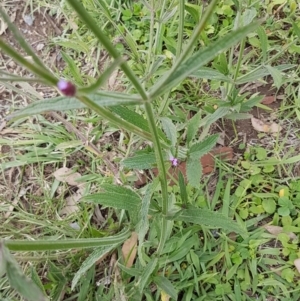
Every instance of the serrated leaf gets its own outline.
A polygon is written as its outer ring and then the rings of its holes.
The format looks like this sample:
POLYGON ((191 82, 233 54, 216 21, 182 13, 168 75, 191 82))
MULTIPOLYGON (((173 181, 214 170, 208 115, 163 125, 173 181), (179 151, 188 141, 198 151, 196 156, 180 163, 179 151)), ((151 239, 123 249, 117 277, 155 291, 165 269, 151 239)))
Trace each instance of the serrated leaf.
POLYGON ((0 255, 1 259, 5 262, 6 275, 12 288, 14 288, 20 295, 29 300, 34 301, 46 301, 47 299, 42 292, 34 282, 26 277, 22 272, 18 264, 6 248, 3 243, 0 243, 0 255))
POLYGON ((160 118, 162 125, 162 127, 168 139, 171 143, 171 146, 175 146, 177 142, 177 131, 175 126, 172 122, 172 120, 166 117, 161 117, 163 118, 160 118))
POLYGON ((135 155, 133 157, 127 158, 125 159, 121 162, 122 166, 132 169, 138 169, 142 170, 145 169, 149 169, 153 167, 156 163, 156 158, 154 153, 147 153, 143 152, 135 155))
POLYGON ((141 115, 130 109, 124 106, 116 106, 109 109, 119 116, 123 119, 132 123, 145 131, 150 132, 147 120, 141 115))
POLYGON ((130 212, 136 212, 140 209, 141 201, 139 195, 130 189, 125 187, 108 184, 105 184, 100 187, 106 191, 103 192, 89 195, 83 198, 83 200, 104 205, 105 206, 109 206, 118 209, 128 210, 130 214, 130 212))
POLYGON ((176 300, 177 300, 177 292, 171 282, 165 277, 161 276, 157 276, 153 278, 153 280, 161 290, 168 294, 170 297, 176 300))
POLYGON ((241 28, 235 31, 233 31, 223 37, 212 43, 204 49, 197 52, 180 65, 175 70, 171 69, 162 79, 158 80, 158 82, 151 90, 151 96, 155 97, 161 94, 166 90, 170 90, 184 80, 188 76, 196 71, 203 66, 209 62, 217 55, 225 51, 230 47, 237 43, 249 33, 255 30, 259 23, 254 23, 241 28))
POLYGON ((189 157, 194 160, 199 160, 202 156, 206 154, 215 146, 217 141, 219 137, 219 134, 215 134, 207 137, 202 141, 198 143, 192 145, 189 151, 189 157))
POLYGON ((180 214, 173 217, 173 219, 195 224, 204 225, 216 228, 219 228, 226 231, 239 233, 245 235, 247 231, 241 227, 241 226, 231 219, 220 213, 206 209, 202 209, 194 207, 186 209, 182 210, 180 214))
POLYGON ((187 144, 188 146, 193 139, 194 139, 197 132, 199 128, 201 119, 201 111, 200 111, 192 117, 189 121, 187 127, 187 144))
MULTIPOLYGON (((86 106, 77 99, 73 97, 67 97, 62 96, 34 102, 30 104, 24 108, 17 111, 7 117, 7 119, 17 118, 24 117, 36 114, 40 114, 49 111, 63 111, 83 108, 86 106)), ((100 91, 94 93, 86 95, 94 102, 100 106, 114 106, 124 104, 139 104, 141 100, 139 96, 135 95, 127 95, 123 93, 100 91)))
POLYGON ((76 273, 72 281, 72 284, 71 289, 73 290, 82 276, 100 259, 108 253, 115 249, 118 245, 119 244, 114 244, 110 246, 101 247, 94 250, 85 260, 81 265, 79 269, 76 273))
POLYGON ((269 65, 266 66, 266 67, 271 75, 274 81, 274 84, 277 89, 279 89, 283 83, 283 79, 280 71, 279 71, 275 68, 269 65))
POLYGON ((190 158, 189 158, 186 163, 186 167, 187 179, 189 184, 194 187, 198 187, 199 186, 202 174, 202 166, 199 159, 194 160, 190 158))

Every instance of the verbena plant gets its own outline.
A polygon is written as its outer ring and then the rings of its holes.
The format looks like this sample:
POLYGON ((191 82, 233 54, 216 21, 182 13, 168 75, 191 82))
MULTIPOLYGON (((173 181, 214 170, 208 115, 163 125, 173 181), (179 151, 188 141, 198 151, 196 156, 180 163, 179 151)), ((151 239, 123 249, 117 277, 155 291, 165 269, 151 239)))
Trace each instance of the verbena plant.
MULTIPOLYGON (((196 51, 199 38, 218 1, 212 0, 187 42, 183 40, 184 1, 179 1, 178 7, 179 21, 176 57, 170 69, 161 76, 156 76, 154 84, 150 81, 142 83, 105 34, 96 24, 78 0, 68 0, 69 4, 108 52, 113 60, 111 64, 94 83, 86 87, 79 87, 68 81, 60 79, 48 69, 24 39, 17 29, 10 21, 5 12, 1 8, 0 13, 22 49, 32 59, 28 60, 9 44, 0 39, 0 49, 14 60, 28 69, 36 77, 32 78, 23 78, 10 74, 6 74, 0 78, 4 81, 36 81, 56 88, 61 92, 62 96, 35 102, 9 116, 9 120, 53 110, 62 111, 87 107, 93 110, 101 117, 121 129, 130 132, 151 143, 153 147, 153 154, 141 153, 121 162, 126 168, 145 169, 157 165, 159 176, 147 185, 145 194, 141 197, 139 193, 126 187, 107 184, 103 185, 104 192, 86 196, 83 200, 128 211, 128 222, 119 226, 126 229, 111 237, 61 240, 40 240, 34 241, 4 240, 1 246, 1 274, 6 273, 12 286, 29 300, 44 300, 43 295, 36 286, 21 275, 14 260, 6 249, 14 251, 39 251, 83 248, 95 248, 90 256, 86 259, 73 279, 72 288, 77 284, 81 276, 92 267, 98 258, 119 247, 130 235, 133 230, 138 233, 139 246, 138 251, 139 270, 131 271, 123 267, 125 271, 135 278, 127 293, 131 300, 142 300, 143 290, 150 281, 154 281, 173 298, 177 299, 177 294, 169 280, 162 276, 155 276, 157 271, 161 267, 160 256, 164 250, 165 244, 170 235, 174 221, 180 221, 213 227, 247 236, 246 228, 241 223, 237 223, 220 213, 203 209, 190 205, 184 208, 176 209, 171 204, 168 188, 167 170, 171 164, 177 166, 175 127, 169 118, 156 116, 153 105, 157 100, 163 100, 166 108, 169 104, 168 96, 173 89, 190 76, 198 77, 207 76, 207 70, 201 68, 211 61, 216 56, 231 48, 257 28, 258 23, 250 23, 244 26, 236 25, 236 29, 201 49, 196 51), (121 93, 99 90, 115 68, 120 68, 131 84, 133 94, 121 93), (158 240, 154 253, 149 257, 144 243, 149 227, 148 217, 150 213, 155 217, 158 240), (157 191, 161 192, 160 202, 154 210, 150 208, 152 196, 157 191), (146 119, 132 110, 132 105, 144 107, 146 119), (159 121, 163 126, 164 132, 160 130, 159 121)), ((200 114, 196 114, 189 122, 187 130, 186 153, 180 158, 187 163, 187 180, 180 173, 178 180, 182 202, 187 203, 186 181, 195 188, 200 184, 201 172, 200 158, 212 149, 218 139, 218 135, 207 136, 201 141, 194 142, 199 127, 211 124, 218 119, 228 115, 237 104, 234 99, 220 107, 211 115, 202 120, 200 114)), ((227 82, 227 96, 234 95, 238 72, 227 82)), ((150 72, 151 52, 149 53, 145 71, 150 72)), ((163 9, 156 14, 158 19, 162 20, 163 9)), ((156 37, 163 33, 158 25, 156 37)), ((152 32, 154 27, 154 17, 151 22, 152 32)), ((259 100, 255 99, 250 105, 254 105, 259 100)), ((156 43, 151 39, 150 43, 156 43)))

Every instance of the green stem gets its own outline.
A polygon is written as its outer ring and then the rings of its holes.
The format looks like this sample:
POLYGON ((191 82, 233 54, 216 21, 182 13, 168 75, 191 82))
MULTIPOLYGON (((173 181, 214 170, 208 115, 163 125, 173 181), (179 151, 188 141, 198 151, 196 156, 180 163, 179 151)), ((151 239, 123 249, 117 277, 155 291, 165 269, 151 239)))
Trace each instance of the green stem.
POLYGON ((184 15, 185 11, 184 9, 185 1, 183 0, 179 0, 179 14, 178 29, 179 27, 177 43, 176 55, 176 59, 180 56, 182 49, 183 40, 184 22, 184 15))
POLYGON ((147 58, 145 73, 146 74, 149 72, 150 68, 151 59, 154 53, 153 52, 154 47, 153 46, 154 27, 154 4, 152 0, 151 2, 150 25, 149 42, 149 48, 147 58))
POLYGON ((164 159, 157 130, 154 116, 151 104, 149 103, 145 103, 145 109, 150 130, 153 137, 153 144, 155 152, 159 175, 161 185, 162 195, 162 212, 163 216, 162 220, 162 224, 160 240, 157 252, 160 253, 164 246, 166 240, 167 226, 167 221, 165 217, 168 211, 168 199, 167 180, 165 164, 164 159))
MULTIPOLYGON (((82 20, 90 29, 94 33, 97 38, 115 60, 117 60, 121 57, 119 53, 109 39, 102 31, 97 25, 97 23, 91 17, 87 12, 81 3, 77 0, 68 0, 68 2, 74 9, 82 20)), ((141 96, 143 100, 149 100, 148 96, 144 88, 126 62, 122 62, 120 65, 121 68, 141 96)))

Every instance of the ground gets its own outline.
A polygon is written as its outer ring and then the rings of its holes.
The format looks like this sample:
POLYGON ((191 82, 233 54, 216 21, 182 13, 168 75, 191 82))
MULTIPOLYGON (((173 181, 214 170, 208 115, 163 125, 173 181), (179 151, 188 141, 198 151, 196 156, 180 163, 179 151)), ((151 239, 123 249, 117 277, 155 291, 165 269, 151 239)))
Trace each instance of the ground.
MULTIPOLYGON (((202 138, 207 133, 220 136, 213 150, 201 158, 203 173, 198 191, 187 184, 186 192, 178 183, 180 170, 187 181, 186 162, 179 156, 179 165, 171 167, 167 162, 170 202, 183 208, 196 204, 199 208, 216 210, 240 223, 246 223, 251 237, 245 239, 231 231, 226 238, 220 229, 212 230, 206 226, 191 226, 183 220, 176 222, 172 234, 160 259, 157 270, 145 292, 156 294, 156 300, 163 300, 163 292, 172 296, 174 286, 178 292, 178 300, 192 300, 187 296, 206 296, 207 300, 233 300, 233 295, 242 296, 240 300, 297 300, 299 276, 298 267, 294 262, 298 257, 299 208, 299 163, 297 151, 299 144, 296 88, 299 80, 291 77, 296 75, 288 68, 280 86, 277 71, 258 80, 238 85, 240 95, 248 92, 247 99, 256 93, 262 97, 256 105, 229 118, 222 118, 196 133, 202 138), (238 119, 244 113, 249 114, 247 119, 238 119), (183 204, 185 192, 189 204, 183 204), (164 286, 160 286, 160 281, 166 281, 164 286)), ((8 73, 29 78, 31 74, 17 64, 4 52, 0 52, 0 153, 1 162, 0 193, 2 217, 1 232, 4 238, 29 239, 101 238, 115 234, 124 219, 129 219, 131 213, 79 201, 87 191, 91 194, 101 191, 101 186, 109 183, 131 188, 145 197, 148 185, 158 174, 158 168, 136 171, 122 167, 122 160, 150 147, 151 143, 139 140, 131 133, 118 129, 89 110, 81 109, 66 112, 54 111, 10 121, 4 117, 38 100, 59 96, 58 90, 42 84, 29 81, 11 82, 1 80, 8 73), (63 178, 71 169, 74 173, 73 178, 63 178)), ((4 6, 10 18, 37 54, 57 76, 73 80, 82 85, 92 82, 109 64, 108 53, 97 45, 84 27, 69 10, 47 1, 14 1, 12 5, 8 0, 4 6)), ((26 274, 41 279, 41 287, 56 300, 72 300, 79 294, 83 300, 93 300, 95 291, 99 299, 106 295, 107 300, 117 300, 118 296, 111 283, 120 287, 118 294, 121 299, 134 291, 133 277, 144 275, 135 256, 127 254, 139 237, 132 235, 119 252, 111 250, 99 255, 95 267, 84 270, 81 265, 91 252, 82 249, 71 251, 13 253, 26 274), (74 290, 70 290, 72 278, 79 269, 81 277, 74 290), (120 255, 125 253, 130 257, 131 264, 123 262, 120 255), (92 282, 94 289, 83 288, 92 282), (135 261, 135 270, 129 271, 135 261), (25 262, 30 262, 30 269, 25 262)), ((169 97, 174 101, 165 115, 176 127, 179 145, 176 151, 183 159, 187 148, 185 140, 189 120, 199 111, 212 114, 222 105, 220 91, 212 88, 216 81, 203 81, 201 88, 195 88, 199 96, 211 97, 209 101, 198 106, 190 100, 181 102, 192 89, 193 82, 182 86, 182 91, 171 91, 169 97)), ((132 31, 131 41, 119 37, 105 22, 101 25, 110 33, 114 32, 113 43, 117 49, 123 52, 130 63, 130 45, 136 42, 139 47, 137 53, 143 53, 142 38, 148 42, 142 22, 135 20, 145 12, 136 4, 133 17, 124 8, 121 21, 132 31)), ((155 214, 161 200, 160 190, 154 194, 148 217, 151 224, 146 244, 153 240, 157 246, 159 225, 155 214)), ((116 72, 107 79, 106 90, 127 93, 127 84, 121 72, 116 72)), ((0 25, 0 38, 26 56, 3 21, 0 25)), ((3 298, 18 298, 3 277, 3 298)), ((256 52, 257 40, 247 46, 244 55, 254 52, 253 65, 260 56, 256 52)), ((142 79, 143 71, 142 66, 148 64, 146 55, 133 67, 142 79)), ((276 64, 293 64, 298 60, 288 55, 283 59, 277 59, 276 64)), ((169 37, 162 48, 167 56, 174 45, 169 37)), ((144 259, 150 265, 155 248, 151 245, 144 259)), ((281 6, 272 6, 275 20, 280 20, 281 6)), ((191 4, 189 11, 193 17, 196 13, 191 4)), ((222 63, 221 59, 214 61, 215 66, 222 63)), ((276 42, 270 52, 277 50, 276 42)), ((161 104, 156 104, 157 112, 161 104)))

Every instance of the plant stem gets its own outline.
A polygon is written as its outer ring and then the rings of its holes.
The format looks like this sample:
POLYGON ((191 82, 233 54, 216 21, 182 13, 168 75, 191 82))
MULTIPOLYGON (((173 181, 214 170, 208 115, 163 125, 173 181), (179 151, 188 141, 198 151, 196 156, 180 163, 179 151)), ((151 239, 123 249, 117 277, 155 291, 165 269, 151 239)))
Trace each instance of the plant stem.
MULTIPOLYGON (((102 31, 97 25, 97 23, 91 17, 87 12, 81 3, 77 0, 68 0, 68 2, 73 8, 77 13, 82 20, 89 28, 95 35, 96 37, 115 60, 118 60, 121 56, 109 39, 102 31)), ((141 96, 143 100, 149 100, 148 96, 144 88, 126 62, 122 62, 120 65, 121 68, 131 82, 132 84, 141 96)))
POLYGON ((182 50, 183 39, 184 21, 184 16, 185 12, 184 8, 185 2, 184 0, 179 0, 179 14, 178 29, 179 27, 178 35, 176 53, 176 59, 179 58, 180 55, 182 50))
POLYGON ((165 164, 163 155, 157 130, 154 116, 151 104, 149 103, 145 103, 145 109, 150 130, 153 137, 153 144, 155 152, 160 181, 161 185, 162 195, 162 213, 163 217, 162 220, 162 224, 160 240, 157 252, 160 253, 164 246, 166 238, 167 228, 167 221, 165 217, 168 211, 168 199, 167 180, 165 164))

